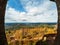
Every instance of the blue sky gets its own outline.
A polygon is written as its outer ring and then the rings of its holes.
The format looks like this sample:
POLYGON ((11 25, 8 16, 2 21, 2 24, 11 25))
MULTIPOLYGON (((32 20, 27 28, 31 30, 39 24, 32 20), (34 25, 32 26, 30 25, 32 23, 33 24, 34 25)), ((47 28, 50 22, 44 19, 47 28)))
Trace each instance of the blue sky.
POLYGON ((5 19, 5 23, 21 23, 25 22, 26 23, 30 22, 34 23, 39 22, 48 22, 46 23, 51 22, 57 22, 58 18, 57 14, 57 10, 56 3, 54 2, 52 2, 48 0, 9 0, 6 7, 5 19))

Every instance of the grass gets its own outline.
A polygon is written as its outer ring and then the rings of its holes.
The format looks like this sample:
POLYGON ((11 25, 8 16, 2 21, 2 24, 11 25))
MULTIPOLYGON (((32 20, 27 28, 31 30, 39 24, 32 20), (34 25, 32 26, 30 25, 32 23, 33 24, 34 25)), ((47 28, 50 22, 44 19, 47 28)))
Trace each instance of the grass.
MULTIPOLYGON (((30 28, 27 27, 18 29, 19 30, 7 30, 5 31, 7 40, 9 45, 16 45, 14 44, 18 45, 22 45, 22 44, 23 43, 23 45, 31 45, 35 45, 38 40, 41 40, 44 35, 47 34, 52 33, 50 34, 58 32, 56 31, 57 29, 54 25, 53 29, 50 24, 50 26, 46 26, 42 27, 42 26, 30 28), (15 42, 18 41, 17 43, 15 42), (20 41, 24 41, 22 42, 20 41), (11 38, 12 38, 12 39, 11 40, 11 38), (18 44, 18 42, 19 42, 19 43, 18 44)), ((56 26, 57 26, 57 25, 56 24, 56 26)))

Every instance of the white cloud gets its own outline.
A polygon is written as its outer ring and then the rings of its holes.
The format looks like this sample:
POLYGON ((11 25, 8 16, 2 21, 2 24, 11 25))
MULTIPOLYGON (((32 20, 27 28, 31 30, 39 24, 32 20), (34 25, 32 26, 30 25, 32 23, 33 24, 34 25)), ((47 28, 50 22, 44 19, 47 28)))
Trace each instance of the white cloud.
POLYGON ((50 10, 51 7, 50 6, 54 4, 56 6, 53 2, 47 1, 44 2, 40 4, 38 0, 36 3, 36 0, 30 0, 32 1, 28 0, 21 0, 21 2, 27 12, 22 12, 18 11, 13 8, 9 7, 6 11, 5 20, 5 22, 57 22, 57 16, 58 18, 57 13, 56 7, 55 9, 52 9, 50 10))

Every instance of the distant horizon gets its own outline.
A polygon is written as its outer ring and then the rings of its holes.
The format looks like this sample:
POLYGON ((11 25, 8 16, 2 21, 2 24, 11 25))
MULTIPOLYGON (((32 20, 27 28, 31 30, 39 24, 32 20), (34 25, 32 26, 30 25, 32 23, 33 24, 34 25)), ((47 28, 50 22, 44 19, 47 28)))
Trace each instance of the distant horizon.
POLYGON ((56 22, 3 22, 6 23, 58 23, 58 21, 56 22))

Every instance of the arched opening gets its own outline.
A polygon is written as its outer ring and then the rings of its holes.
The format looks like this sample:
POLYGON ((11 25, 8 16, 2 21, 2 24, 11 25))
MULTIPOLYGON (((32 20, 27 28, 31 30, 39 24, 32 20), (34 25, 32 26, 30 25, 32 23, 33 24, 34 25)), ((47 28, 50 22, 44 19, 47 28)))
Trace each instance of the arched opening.
POLYGON ((27 0, 23 1, 25 0, 17 0, 19 1, 13 0, 9 0, 7 3, 5 17, 5 30, 7 41, 11 43, 8 44, 12 43, 10 42, 14 40, 13 44, 14 42, 15 44, 16 39, 21 43, 18 43, 22 45, 25 44, 27 45, 31 43, 31 42, 34 43, 30 45, 36 44, 35 43, 37 42, 35 41, 42 40, 39 38, 41 38, 46 34, 50 34, 51 33, 52 34, 57 32, 57 29, 58 17, 56 3, 54 2, 52 2, 48 0, 44 1, 46 0, 33 0, 35 1, 31 0, 32 1, 27 0), (23 44, 21 44, 22 42, 23 44), (12 38, 14 39, 11 39, 12 38))

